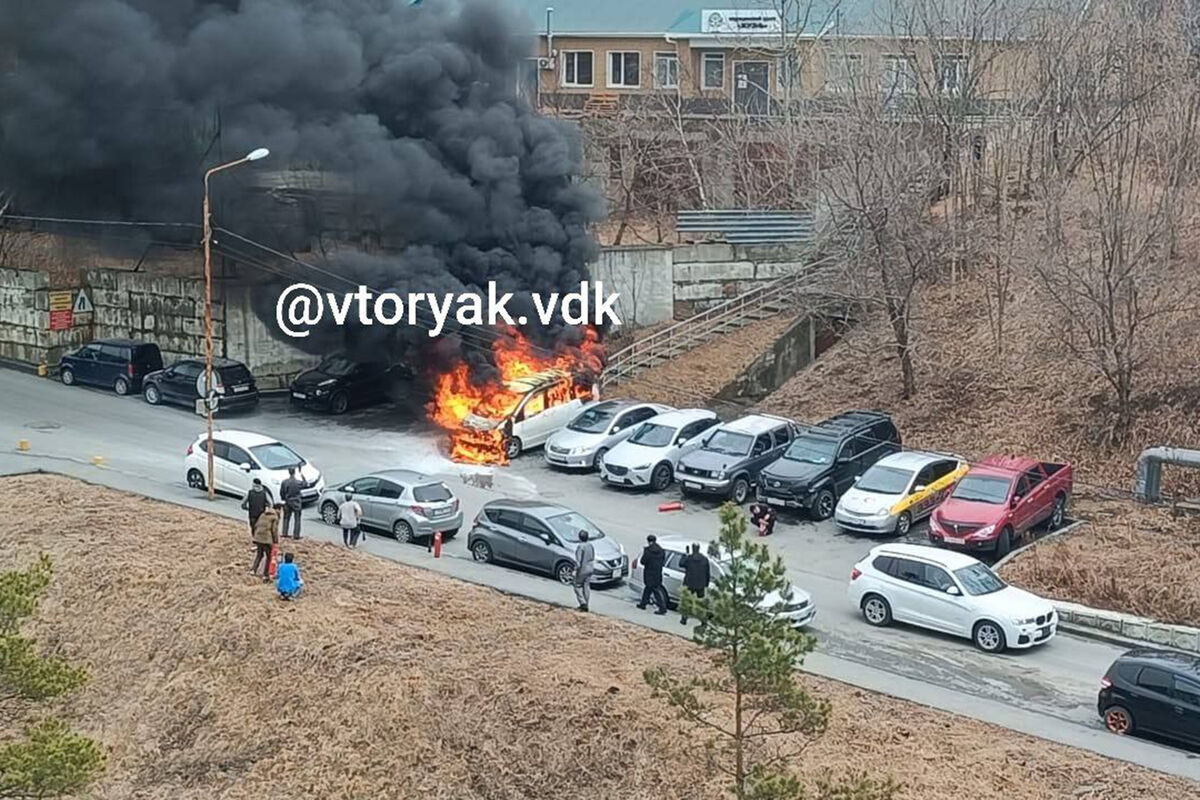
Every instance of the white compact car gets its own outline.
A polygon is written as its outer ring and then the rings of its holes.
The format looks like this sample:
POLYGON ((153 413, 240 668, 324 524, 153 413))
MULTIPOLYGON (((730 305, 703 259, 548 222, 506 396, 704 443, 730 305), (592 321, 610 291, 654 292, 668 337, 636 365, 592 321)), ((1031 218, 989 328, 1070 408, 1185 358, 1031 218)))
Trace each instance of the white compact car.
MULTIPOLYGON (((678 605, 682 594, 684 573, 681 563, 683 556, 689 552, 694 544, 700 544, 702 551, 710 561, 710 580, 714 582, 727 571, 728 559, 714 558, 708 552, 708 543, 677 537, 659 537, 658 544, 667 552, 663 570, 663 585, 671 605, 678 605)), ((790 592, 773 592, 765 596, 759 606, 760 610, 767 611, 787 620, 796 628, 804 628, 815 619, 816 609, 811 597, 806 591, 790 585, 790 592)), ((632 564, 629 581, 629 586, 634 596, 640 598, 644 588, 643 570, 635 557, 632 564)))
POLYGON ((1005 583, 990 568, 968 555, 922 545, 890 544, 876 547, 852 570, 848 594, 867 622, 874 626, 886 626, 894 620, 971 639, 980 649, 990 653, 999 653, 1008 648, 1027 648, 1046 643, 1055 636, 1058 620, 1054 607, 1049 601, 1005 583))
POLYGON ((599 462, 599 474, 602 481, 611 485, 631 487, 650 487, 659 492, 671 484, 680 457, 700 446, 705 432, 721 422, 715 413, 702 409, 683 409, 667 412, 641 424, 629 438, 613 447, 599 462))
POLYGON ((858 533, 906 536, 914 523, 928 516, 948 495, 958 480, 966 473, 968 466, 962 459, 931 453, 909 451, 886 456, 867 469, 839 499, 834 516, 838 526, 844 530, 858 533))
POLYGON ((545 461, 554 466, 570 468, 595 468, 608 450, 630 436, 640 424, 662 413, 672 410, 669 406, 613 399, 587 405, 564 429, 555 432, 547 441, 544 452, 545 461))
MULTIPOLYGON (((255 478, 260 479, 272 502, 278 502, 280 497, 280 485, 288 476, 288 467, 297 467, 298 476, 307 482, 307 487, 301 492, 304 503, 315 501, 325 488, 322 476, 316 468, 284 444, 273 438, 256 433, 232 430, 213 431, 213 484, 216 491, 242 497, 248 492, 255 478)), ((202 433, 188 449, 185 458, 185 479, 190 488, 207 491, 207 435, 202 433)))

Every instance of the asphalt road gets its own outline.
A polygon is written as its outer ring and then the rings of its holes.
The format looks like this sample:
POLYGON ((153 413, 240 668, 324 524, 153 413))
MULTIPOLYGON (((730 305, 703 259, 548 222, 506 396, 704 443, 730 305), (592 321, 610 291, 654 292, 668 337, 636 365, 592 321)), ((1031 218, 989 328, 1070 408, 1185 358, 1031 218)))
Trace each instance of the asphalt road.
MULTIPOLYGON (((783 517, 768 544, 788 563, 792 580, 812 594, 819 612, 812 628, 821 643, 807 665, 815 672, 1169 772, 1200 779, 1200 761, 1194 754, 1152 742, 1111 736, 1102 730, 1094 708, 1101 675, 1123 648, 1062 633, 1047 646, 993 657, 975 650, 969 642, 912 628, 869 628, 845 598, 850 569, 876 542, 838 533, 831 523, 819 524, 783 517)), ((468 524, 483 503, 498 496, 537 497, 561 503, 585 514, 636 556, 648 532, 711 539, 717 531, 716 503, 686 503, 683 511, 659 513, 659 503, 680 498, 674 489, 665 494, 632 493, 605 487, 594 474, 571 474, 548 469, 538 450, 525 454, 510 467, 495 469, 491 490, 464 483, 463 473, 480 470, 452 464, 441 452, 442 436, 388 408, 353 412, 338 418, 290 409, 282 399, 266 399, 257 411, 218 421, 220 427, 255 431, 278 437, 316 465, 334 485, 375 469, 402 466, 442 477, 461 498, 468 524)), ((204 421, 186 409, 149 406, 138 397, 121 398, 102 390, 71 386, 19 372, 0 370, 0 473, 47 469, 232 516, 242 516, 233 497, 211 504, 184 484, 183 458, 187 447, 204 429, 204 421), (29 453, 15 452, 20 438, 31 442, 29 453), (90 465, 93 456, 103 456, 103 468, 90 465)), ((568 586, 502 567, 471 563, 464 532, 445 546, 441 562, 429 558, 423 546, 401 545, 383 537, 371 536, 367 549, 389 558, 422 565, 519 594, 573 604, 568 586)), ((593 610, 667 629, 666 621, 674 622, 675 633, 685 632, 674 616, 661 618, 634 609, 631 590, 621 585, 594 595, 593 610)), ((332 540, 336 531, 320 522, 310 506, 305 530, 332 540)))

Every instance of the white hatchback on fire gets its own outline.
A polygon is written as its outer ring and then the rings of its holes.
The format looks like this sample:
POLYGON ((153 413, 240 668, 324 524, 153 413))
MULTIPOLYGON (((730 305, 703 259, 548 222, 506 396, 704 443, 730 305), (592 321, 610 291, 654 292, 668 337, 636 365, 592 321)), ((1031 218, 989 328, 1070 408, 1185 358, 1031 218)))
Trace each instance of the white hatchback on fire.
MULTIPOLYGON (((272 502, 278 502, 280 497, 280 485, 288 476, 288 467, 294 467, 308 486, 301 492, 303 503, 315 501, 324 489, 324 481, 319 471, 312 465, 286 445, 273 438, 257 433, 233 430, 213 430, 213 486, 216 491, 241 497, 248 492, 255 478, 261 481, 272 502)), ((202 434, 188 447, 185 459, 185 478, 189 487, 207 492, 207 434, 202 434)))
POLYGON ((852 570, 848 595, 869 625, 884 626, 896 621, 971 639, 979 649, 993 654, 1009 648, 1028 648, 1048 642, 1056 635, 1058 620, 1054 607, 1049 601, 1005 583, 987 566, 966 554, 920 545, 889 544, 876 547, 852 570))

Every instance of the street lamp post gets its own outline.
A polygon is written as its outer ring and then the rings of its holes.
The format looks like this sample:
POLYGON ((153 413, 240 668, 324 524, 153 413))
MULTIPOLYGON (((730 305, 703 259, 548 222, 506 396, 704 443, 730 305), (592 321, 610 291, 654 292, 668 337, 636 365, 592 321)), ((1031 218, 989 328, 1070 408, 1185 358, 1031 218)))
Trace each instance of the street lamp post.
POLYGON ((209 500, 214 499, 213 413, 212 399, 213 391, 213 322, 212 315, 211 222, 209 183, 211 176, 218 172, 249 162, 259 160, 269 155, 269 150, 265 148, 258 148, 242 158, 211 168, 204 174, 203 213, 203 236, 205 295, 205 379, 204 384, 207 427, 207 487, 209 500))

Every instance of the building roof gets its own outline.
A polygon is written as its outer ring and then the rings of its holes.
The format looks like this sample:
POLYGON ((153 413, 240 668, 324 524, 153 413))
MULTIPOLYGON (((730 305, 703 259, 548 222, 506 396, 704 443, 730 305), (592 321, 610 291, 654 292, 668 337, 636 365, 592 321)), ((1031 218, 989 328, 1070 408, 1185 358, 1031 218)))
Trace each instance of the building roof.
MULTIPOLYGON (((708 36, 705 18, 717 13, 757 11, 774 12, 781 5, 775 0, 640 0, 504 0, 527 18, 530 29, 544 35, 546 28, 546 9, 552 6, 551 29, 554 35, 699 36, 708 36)), ((809 2, 792 4, 790 30, 805 36, 883 32, 889 30, 882 0, 813 0, 809 2)), ((746 33, 726 33, 725 39, 746 38, 746 33)), ((759 37, 773 35, 758 33, 759 37)))

